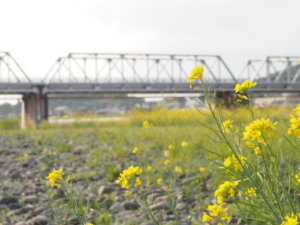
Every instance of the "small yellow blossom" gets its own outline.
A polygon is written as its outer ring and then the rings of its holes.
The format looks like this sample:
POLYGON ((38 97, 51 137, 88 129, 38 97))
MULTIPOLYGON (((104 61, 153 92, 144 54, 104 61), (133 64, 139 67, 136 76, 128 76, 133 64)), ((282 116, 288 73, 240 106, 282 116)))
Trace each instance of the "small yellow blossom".
POLYGON ((63 171, 64 170, 60 169, 59 170, 53 169, 51 173, 48 175, 47 179, 49 179, 49 182, 51 186, 54 186, 60 188, 61 186, 60 184, 56 183, 56 181, 61 180, 63 180, 62 174, 63 176, 63 171))
POLYGON ((93 225, 93 224, 88 222, 86 225, 93 225))
POLYGON ((161 179, 163 178, 158 178, 156 181, 157 185, 161 185, 163 180, 161 179))
POLYGON ((296 181, 300 184, 300 172, 296 174, 295 173, 295 177, 296 181))
POLYGON ((167 146, 169 147, 168 148, 170 151, 174 149, 175 147, 175 146, 171 144, 167 146))
POLYGON ((256 85, 256 83, 254 83, 248 80, 245 81, 241 84, 236 84, 235 88, 235 92, 238 93, 243 94, 247 94, 249 89, 255 87, 256 85))
POLYGON ((170 151, 169 150, 165 150, 164 152, 164 156, 167 157, 171 156, 170 155, 170 151))
POLYGON ((175 169, 174 169, 176 173, 180 173, 179 174, 183 173, 183 171, 182 167, 176 166, 175 165, 175 169))
POLYGON ((256 147, 253 149, 255 153, 256 154, 258 155, 262 153, 262 151, 259 147, 256 147))
POLYGON ((134 147, 132 151, 133 154, 137 154, 139 151, 138 147, 134 147))
POLYGON ((291 117, 290 120, 290 127, 288 131, 288 134, 290 134, 294 135, 298 138, 300 138, 300 104, 293 110, 296 112, 297 116, 291 115, 289 116, 291 117))
POLYGON ((188 78, 187 82, 190 83, 190 87, 191 87, 193 86, 191 85, 196 83, 196 80, 202 80, 204 71, 204 67, 202 66, 198 66, 194 68, 191 73, 188 77, 188 78))
POLYGON ((134 186, 137 187, 141 185, 142 183, 139 177, 135 179, 135 182, 134 186))
POLYGON ((225 204, 224 199, 230 197, 234 197, 235 195, 235 190, 238 185, 238 182, 236 181, 231 182, 229 181, 225 181, 223 184, 219 185, 218 189, 215 192, 215 197, 217 198, 217 202, 222 205, 224 205, 225 204))
POLYGON ((249 140, 253 141, 255 140, 259 142, 260 143, 265 143, 265 139, 268 135, 269 138, 273 138, 273 135, 272 130, 276 124, 272 123, 270 119, 266 119, 262 118, 263 119, 259 119, 255 120, 249 125, 245 127, 245 131, 243 134, 243 139, 245 140, 249 140))
POLYGON ((252 187, 250 188, 248 188, 246 192, 249 196, 254 196, 252 197, 256 196, 256 189, 252 187))
POLYGON ((289 214, 285 216, 284 221, 280 224, 283 225, 299 225, 300 215, 300 213, 296 214, 289 214))
POLYGON ((225 168, 230 169, 228 168, 232 168, 236 171, 243 171, 243 167, 241 166, 244 166, 247 159, 246 157, 239 155, 238 156, 239 160, 237 159, 235 155, 231 155, 233 156, 228 157, 224 160, 224 164, 223 162, 225 168), (239 161, 240 159, 240 163, 239 161))
POLYGON ((216 220, 212 217, 206 213, 204 211, 202 218, 202 222, 215 222, 216 220))
POLYGON ((184 147, 183 148, 188 146, 190 144, 188 142, 184 141, 182 141, 180 145, 182 146, 180 147, 184 147))
POLYGON ((232 125, 233 121, 229 119, 225 121, 222 123, 224 129, 230 129, 234 127, 232 125))
POLYGON ((149 172, 151 172, 153 169, 153 167, 149 165, 148 165, 146 170, 149 172))
POLYGON ((255 144, 249 141, 247 141, 246 144, 247 146, 252 148, 255 147, 255 144))
POLYGON ((199 171, 202 173, 205 173, 206 172, 206 168, 202 167, 199 167, 199 171))
POLYGON ((168 159, 163 162, 163 163, 165 166, 169 165, 171 161, 168 159))
POLYGON ((133 193, 130 191, 126 191, 128 190, 124 191, 125 194, 130 195, 133 193))
POLYGON ((143 127, 146 128, 150 128, 152 126, 148 121, 144 121, 143 123, 143 127))
POLYGON ((120 183, 121 183, 122 188, 129 188, 130 186, 129 180, 136 175, 141 175, 143 171, 142 170, 142 169, 137 166, 138 167, 132 166, 129 167, 121 173, 117 181, 115 182, 120 183))
POLYGON ((227 208, 222 208, 222 206, 216 204, 214 205, 209 205, 208 208, 209 212, 210 210, 210 215, 213 216, 218 217, 222 220, 226 220, 228 221, 230 220, 230 216, 229 218, 227 211, 227 208))

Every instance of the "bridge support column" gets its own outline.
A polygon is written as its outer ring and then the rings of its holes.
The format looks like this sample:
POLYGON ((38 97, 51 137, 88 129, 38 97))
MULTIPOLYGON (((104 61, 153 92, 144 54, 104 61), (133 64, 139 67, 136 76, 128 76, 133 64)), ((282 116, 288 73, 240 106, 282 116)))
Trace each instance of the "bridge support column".
POLYGON ((37 125, 43 121, 48 119, 48 100, 47 96, 40 93, 28 93, 23 95, 22 102, 21 123, 21 127, 22 129, 29 128, 33 128, 37 127, 37 125))
POLYGON ((215 93, 215 101, 216 107, 221 107, 230 108, 234 106, 234 100, 235 100, 232 92, 220 91, 219 91, 215 93))

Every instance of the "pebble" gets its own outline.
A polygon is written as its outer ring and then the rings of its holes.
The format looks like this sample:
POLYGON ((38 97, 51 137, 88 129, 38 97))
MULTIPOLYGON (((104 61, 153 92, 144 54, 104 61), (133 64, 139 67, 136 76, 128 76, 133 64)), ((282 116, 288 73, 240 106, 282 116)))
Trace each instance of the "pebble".
POLYGON ((98 196, 100 196, 104 194, 108 194, 113 192, 114 190, 114 188, 110 186, 104 185, 103 185, 99 187, 98 192, 98 196))
POLYGON ((11 196, 6 196, 8 197, 4 197, 0 200, 0 204, 4 204, 8 205, 14 203, 18 203, 19 199, 18 201, 18 198, 11 196))
POLYGON ((149 206, 150 210, 158 210, 165 209, 169 209, 168 205, 167 204, 165 201, 161 201, 163 202, 160 202, 153 204, 149 206))
POLYGON ((49 224, 49 221, 47 217, 43 215, 38 215, 40 216, 37 216, 31 219, 31 225, 45 225, 49 224))
POLYGON ((30 204, 38 202, 38 197, 35 195, 28 195, 30 196, 25 196, 23 199, 25 204, 26 203, 32 203, 30 204))
POLYGON ((136 210, 141 206, 135 201, 127 201, 123 203, 123 207, 127 210, 136 210))
POLYGON ((124 208, 121 204, 117 203, 113 204, 110 208, 110 211, 113 213, 118 213, 124 210, 124 208))

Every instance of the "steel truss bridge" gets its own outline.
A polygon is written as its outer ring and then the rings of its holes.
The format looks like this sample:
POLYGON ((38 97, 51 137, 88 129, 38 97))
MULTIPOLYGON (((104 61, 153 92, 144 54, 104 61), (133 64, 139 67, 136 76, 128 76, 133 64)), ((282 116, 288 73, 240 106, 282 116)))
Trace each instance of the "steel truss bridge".
POLYGON ((187 77, 194 66, 201 65, 205 67, 204 81, 212 91, 229 93, 233 91, 235 84, 242 82, 247 79, 257 82, 259 84, 251 91, 269 93, 300 92, 300 56, 269 56, 262 60, 250 59, 239 74, 234 74, 220 55, 171 54, 123 54, 101 53, 71 53, 64 57, 59 57, 42 79, 34 79, 27 75, 14 58, 7 52, 0 52, 0 94, 22 94, 24 104, 24 126, 28 123, 35 123, 47 118, 48 98, 75 96, 116 95, 124 95, 136 93, 197 93, 203 91, 200 85, 196 84, 194 89, 189 88, 187 77))

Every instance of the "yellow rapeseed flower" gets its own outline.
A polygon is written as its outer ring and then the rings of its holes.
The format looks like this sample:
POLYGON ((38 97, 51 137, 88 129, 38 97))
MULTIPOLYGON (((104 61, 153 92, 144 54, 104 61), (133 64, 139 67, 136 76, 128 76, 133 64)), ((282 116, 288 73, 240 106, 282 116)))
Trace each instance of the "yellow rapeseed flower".
POLYGON ((300 138, 300 114, 299 110, 300 106, 299 108, 300 105, 298 105, 296 109, 295 107, 295 110, 298 115, 299 116, 290 115, 291 119, 290 117, 290 127, 288 131, 288 134, 290 134, 294 135, 298 138, 300 138))
POLYGON ((141 185, 142 183, 140 178, 139 177, 135 179, 135 183, 134 186, 137 187, 141 185))
POLYGON ((144 121, 143 123, 143 127, 146 128, 150 128, 151 126, 151 125, 148 121, 144 121))
POLYGON ((204 212, 202 216, 202 222, 215 222, 216 220, 212 217, 206 213, 204 212))
POLYGON ((63 180, 62 174, 63 176, 63 171, 64 170, 60 169, 59 170, 53 169, 51 173, 48 175, 47 179, 49 179, 49 182, 51 186, 54 186, 60 188, 61 186, 60 184, 56 183, 56 181, 61 180, 63 180))
POLYGON ((248 188, 246 192, 249 196, 254 196, 252 197, 256 196, 256 188, 250 187, 252 188, 248 188))
POLYGON ((215 197, 217 198, 217 202, 222 205, 224 205, 225 204, 224 199, 230 197, 234 197, 236 193, 235 190, 238 185, 238 182, 236 181, 225 181, 223 184, 219 185, 218 189, 215 192, 215 197))
POLYGON ((182 141, 180 145, 182 146, 180 147, 186 147, 190 144, 188 142, 184 141, 182 141))
POLYGON ((238 156, 240 160, 240 163, 238 160, 235 155, 233 155, 228 157, 224 160, 224 164, 223 162, 225 168, 227 169, 231 168, 235 170, 236 171, 243 171, 243 167, 241 166, 245 165, 245 163, 247 159, 246 157, 239 155, 238 156))
POLYGON ((233 127, 232 122, 233 124, 233 121, 229 119, 225 121, 222 123, 224 129, 226 133, 229 133, 230 129, 234 128, 233 127))
POLYGON ((129 167, 121 173, 117 181, 115 182, 120 183, 121 183, 122 188, 129 188, 130 186, 129 180, 136 175, 141 175, 142 173, 142 169, 137 166, 138 167, 132 166, 129 167))
POLYGON ((170 151, 169 150, 165 150, 164 152, 164 156, 167 157, 171 156, 170 155, 170 151))
POLYGON ((247 94, 250 88, 252 88, 256 86, 257 84, 252 82, 248 80, 245 81, 241 84, 236 84, 235 88, 235 92, 241 94, 247 94))
POLYGON ((300 213, 296 214, 289 214, 285 216, 284 221, 280 224, 283 225, 299 225, 300 213))
POLYGON ((256 155, 258 155, 262 153, 262 152, 261 148, 257 147, 256 147, 253 149, 256 155))
POLYGON ((153 169, 153 167, 149 165, 148 165, 146 170, 149 172, 151 172, 153 169))
POLYGON ((183 171, 182 167, 176 166, 175 165, 175 169, 174 169, 176 173, 180 173, 179 174, 183 173, 183 171))
POLYGON ((206 172, 206 168, 202 167, 199 167, 199 171, 202 173, 205 173, 206 172))
POLYGON ((133 154, 137 154, 139 150, 138 147, 134 147, 132 151, 133 154))
POLYGON ((268 138, 273 138, 273 135, 272 130, 276 124, 272 123, 270 119, 266 119, 262 118, 263 119, 259 119, 255 120, 249 125, 245 127, 245 131, 243 134, 243 139, 246 140, 257 141, 260 143, 265 143, 265 138, 270 137, 268 138))
POLYGON ((233 121, 229 119, 225 121, 222 123, 224 129, 230 129, 234 127, 232 125, 233 121))
POLYGON ((175 147, 175 146, 171 144, 167 146, 169 147, 168 148, 170 151, 174 149, 175 147))
POLYGON ((158 178, 156 181, 157 185, 161 185, 163 180, 161 179, 163 178, 158 178))
POLYGON ((163 163, 165 166, 169 165, 171 161, 168 159, 163 162, 163 163))
POLYGON ((132 193, 132 192, 127 190, 123 192, 126 194, 129 195, 133 194, 132 193))
POLYGON ((191 87, 193 86, 191 85, 196 83, 196 80, 202 80, 204 71, 204 67, 202 66, 198 66, 194 68, 191 73, 188 77, 188 78, 187 82, 190 83, 190 87, 191 87))

